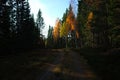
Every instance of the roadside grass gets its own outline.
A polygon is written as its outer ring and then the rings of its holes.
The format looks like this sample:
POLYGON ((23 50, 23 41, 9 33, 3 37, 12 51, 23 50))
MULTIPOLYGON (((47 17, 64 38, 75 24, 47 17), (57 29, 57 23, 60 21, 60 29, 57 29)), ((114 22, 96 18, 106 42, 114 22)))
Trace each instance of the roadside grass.
POLYGON ((57 53, 56 55, 57 51, 47 50, 35 50, 37 51, 33 51, 19 54, 15 55, 4 56, 0 56, 0 80, 36 80, 37 76, 42 76, 41 74, 46 70, 48 66, 47 64, 52 64, 55 60, 58 55, 57 53))
POLYGON ((80 55, 84 56, 85 60, 86 58, 88 63, 89 64, 95 73, 103 79, 101 80, 120 80, 120 75, 119 77, 120 73, 120 49, 115 49, 107 50, 107 51, 101 48, 84 48, 82 49, 72 49, 75 51, 79 53, 80 53, 80 55))

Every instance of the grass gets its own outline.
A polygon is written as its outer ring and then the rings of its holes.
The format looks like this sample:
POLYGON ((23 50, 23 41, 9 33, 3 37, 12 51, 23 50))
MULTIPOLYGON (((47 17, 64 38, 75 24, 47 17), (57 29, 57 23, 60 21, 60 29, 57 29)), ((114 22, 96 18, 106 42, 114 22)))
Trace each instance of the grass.
POLYGON ((37 51, 33 51, 19 54, 15 55, 4 56, 0 56, 0 80, 35 80, 38 76, 42 76, 41 74, 47 69, 48 65, 45 64, 47 63, 52 64, 55 60, 57 55, 56 52, 57 51, 47 50, 35 50, 37 51))
POLYGON ((119 73, 120 75, 120 56, 119 52, 120 54, 120 49, 114 49, 106 51, 103 49, 99 48, 95 49, 96 48, 92 49, 94 48, 85 48, 81 49, 74 49, 74 51, 79 52, 81 56, 82 54, 86 60, 87 58, 88 63, 91 67, 96 73, 96 74, 102 78, 102 80, 120 80, 119 73))

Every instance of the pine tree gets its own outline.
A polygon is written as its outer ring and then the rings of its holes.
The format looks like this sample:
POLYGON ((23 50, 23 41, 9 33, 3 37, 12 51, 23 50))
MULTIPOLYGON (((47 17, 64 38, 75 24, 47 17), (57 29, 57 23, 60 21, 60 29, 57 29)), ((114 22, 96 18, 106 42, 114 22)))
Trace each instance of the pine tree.
POLYGON ((42 30, 45 26, 44 25, 44 20, 42 16, 41 10, 39 9, 37 16, 37 18, 36 23, 40 30, 40 35, 42 35, 42 30))
POLYGON ((87 39, 86 41, 87 35, 85 34, 89 32, 86 31, 86 24, 88 16, 89 11, 88 6, 84 0, 78 0, 78 8, 77 21, 77 28, 80 36, 78 40, 80 40, 77 42, 81 45, 78 46, 83 47, 85 47, 87 43, 87 39))
POLYGON ((47 38, 47 48, 54 48, 54 44, 53 46, 54 43, 53 34, 53 27, 49 26, 47 38))
POLYGON ((119 20, 120 16, 119 18, 120 11, 119 13, 120 9, 120 3, 119 5, 120 1, 118 0, 106 0, 107 2, 106 6, 107 12, 107 23, 109 27, 108 32, 109 36, 108 34, 110 42, 110 43, 112 47, 119 47, 120 46, 119 42, 120 44, 120 32, 119 34, 120 30, 120 21, 119 20))
POLYGON ((3 50, 9 50, 10 46, 9 47, 10 41, 9 43, 10 39, 10 15, 9 17, 10 13, 10 6, 6 3, 8 3, 8 0, 1 0, 0 3, 0 49, 3 50))

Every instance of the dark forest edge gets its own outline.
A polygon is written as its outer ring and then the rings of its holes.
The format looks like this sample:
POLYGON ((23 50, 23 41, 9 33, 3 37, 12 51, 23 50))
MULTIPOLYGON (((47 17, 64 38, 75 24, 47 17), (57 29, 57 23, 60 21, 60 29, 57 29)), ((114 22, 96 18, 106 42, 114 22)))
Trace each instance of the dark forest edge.
POLYGON ((42 33, 42 29, 44 28, 44 20, 42 16, 42 13, 39 9, 36 21, 33 14, 30 14, 30 8, 28 0, 1 0, 0 3, 0 55, 2 55, 12 53, 16 53, 33 50, 36 49, 50 49, 57 48, 55 49, 64 48, 83 48, 90 47, 94 49, 100 48, 106 50, 108 50, 116 48, 120 48, 120 24, 119 20, 120 8, 120 1, 118 0, 77 0, 78 4, 73 0, 70 1, 70 4, 63 15, 62 19, 57 19, 54 27, 50 26, 49 25, 48 35, 46 39, 42 33), (76 14, 75 10, 75 7, 78 7, 77 12, 76 14))
POLYGON ((98 75, 101 80, 118 80, 120 79, 119 74, 120 70, 120 66, 119 61, 120 63, 120 53, 119 55, 120 51, 120 48, 116 48, 107 50, 100 48, 83 48, 79 49, 71 49, 74 51, 78 53, 85 58, 87 63, 90 65, 92 70, 98 75))
POLYGON ((30 8, 28 0, 0 0, 0 55, 2 55, 12 53, 16 53, 24 51, 26 51, 37 48, 45 48, 44 43, 44 39, 43 39, 44 37, 41 31, 43 27, 44 29, 44 21, 42 17, 41 11, 39 9, 38 13, 37 18, 38 19, 34 20, 34 15, 32 14, 30 14, 30 8))

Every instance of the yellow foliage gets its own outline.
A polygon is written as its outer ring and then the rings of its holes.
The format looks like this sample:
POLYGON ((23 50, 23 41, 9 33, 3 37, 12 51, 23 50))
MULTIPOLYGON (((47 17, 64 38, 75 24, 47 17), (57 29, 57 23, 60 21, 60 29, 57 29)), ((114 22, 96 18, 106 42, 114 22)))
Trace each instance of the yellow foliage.
POLYGON ((53 35, 55 42, 60 36, 60 32, 59 34, 60 31, 61 23, 59 19, 58 20, 57 18, 56 23, 53 30, 53 35))
POLYGON ((90 30, 91 28, 91 22, 93 19, 93 12, 90 12, 88 15, 88 19, 86 23, 87 24, 87 28, 85 29, 90 30))
POLYGON ((75 25, 72 24, 71 26, 71 30, 75 30, 75 25))
POLYGON ((88 16, 88 22, 90 19, 90 22, 93 18, 93 12, 90 12, 88 16))
POLYGON ((70 10, 67 16, 66 22, 69 24, 69 29, 71 30, 75 30, 75 16, 72 10, 72 8, 70 8, 70 10))
POLYGON ((79 34, 77 30, 76 33, 77 38, 79 38, 79 34))
POLYGON ((64 22, 60 28, 60 37, 67 36, 68 34, 69 28, 66 22, 64 22))

